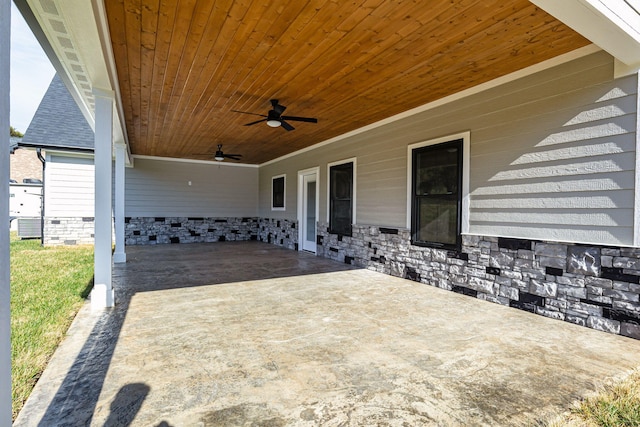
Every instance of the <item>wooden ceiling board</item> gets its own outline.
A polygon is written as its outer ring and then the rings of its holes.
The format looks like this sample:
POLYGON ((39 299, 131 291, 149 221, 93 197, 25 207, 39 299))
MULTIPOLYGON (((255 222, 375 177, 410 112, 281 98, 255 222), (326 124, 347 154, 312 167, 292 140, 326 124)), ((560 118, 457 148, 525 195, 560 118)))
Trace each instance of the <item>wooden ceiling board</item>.
POLYGON ((258 164, 309 146, 587 45, 588 41, 526 0, 434 0, 430 2, 393 0, 312 0, 282 3, 262 0, 111 0, 105 3, 131 150, 138 155, 204 159, 200 154, 213 153, 220 142, 225 152, 243 154, 243 162, 258 164), (288 107, 285 114, 318 118, 319 124, 290 122, 296 129, 290 132, 261 123, 250 127, 243 125, 261 118, 254 115, 235 113, 232 109, 266 115, 273 97, 288 107))

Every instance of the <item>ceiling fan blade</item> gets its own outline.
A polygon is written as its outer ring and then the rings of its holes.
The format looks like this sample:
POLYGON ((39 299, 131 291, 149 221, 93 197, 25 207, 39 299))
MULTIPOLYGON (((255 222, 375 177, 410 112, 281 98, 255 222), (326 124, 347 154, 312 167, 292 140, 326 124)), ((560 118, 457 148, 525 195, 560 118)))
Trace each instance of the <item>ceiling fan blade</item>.
POLYGON ((233 160, 241 160, 239 159, 243 156, 239 154, 224 154, 223 157, 232 159, 233 160))
POLYGON ((246 114, 254 115, 263 117, 267 117, 266 115, 250 112, 241 111, 237 110, 231 110, 232 112, 246 114))
POLYGON ((265 119, 263 119, 252 122, 246 124, 243 126, 250 126, 254 125, 258 123, 265 122, 267 121, 266 117, 265 119))
POLYGON ((319 121, 315 118, 302 117, 290 116, 283 116, 280 118, 284 120, 298 121, 305 122, 316 123, 319 121))
POLYGON ((281 125, 285 130, 290 131, 294 130, 295 128, 291 125, 285 121, 281 119, 281 125))

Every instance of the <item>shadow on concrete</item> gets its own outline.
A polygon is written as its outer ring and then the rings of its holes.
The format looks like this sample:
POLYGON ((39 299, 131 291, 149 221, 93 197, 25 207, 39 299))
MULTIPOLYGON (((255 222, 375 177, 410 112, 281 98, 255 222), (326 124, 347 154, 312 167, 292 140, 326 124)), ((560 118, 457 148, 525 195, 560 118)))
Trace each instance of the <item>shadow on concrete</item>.
MULTIPOLYGON (((99 314, 92 329, 67 374, 40 419, 34 420, 38 408, 26 409, 33 412, 31 419, 28 414, 19 425, 33 425, 36 421, 40 427, 90 425, 92 420, 128 309, 131 299, 136 293, 179 288, 297 276, 355 269, 353 266, 259 242, 224 242, 226 243, 136 246, 127 248, 127 263, 115 265, 113 269, 113 281, 116 294, 116 306, 99 314)), ((118 420, 134 416, 149 391, 148 386, 136 383, 120 391, 111 405, 108 425, 129 425, 118 420)), ((164 420, 156 427, 171 427, 164 420)), ((84 292, 89 295, 90 286, 84 292)))
POLYGON ((145 383, 132 383, 124 386, 119 390, 110 406, 111 410, 109 415, 103 427, 126 427, 130 426, 148 394, 151 388, 145 383))
POLYGON ((119 336, 126 310, 122 308, 118 309, 108 309, 101 313, 95 322, 94 326, 59 388, 38 423, 38 427, 84 425, 89 425, 93 417, 95 407, 100 395, 105 377, 119 336))

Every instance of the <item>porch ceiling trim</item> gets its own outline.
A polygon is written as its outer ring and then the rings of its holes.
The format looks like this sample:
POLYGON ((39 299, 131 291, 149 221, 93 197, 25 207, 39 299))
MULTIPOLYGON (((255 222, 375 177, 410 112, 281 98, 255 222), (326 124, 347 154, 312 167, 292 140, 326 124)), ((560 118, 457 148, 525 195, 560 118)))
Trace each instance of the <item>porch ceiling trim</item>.
POLYGON ((233 163, 226 161, 218 162, 220 161, 206 160, 202 160, 183 158, 164 157, 158 156, 138 155, 134 154, 132 157, 135 159, 144 159, 160 161, 177 162, 197 164, 206 164, 224 166, 235 167, 239 167, 258 168, 261 166, 256 164, 238 163, 233 163))
POLYGON ((638 1, 632 0, 529 0, 534 4, 542 9, 603 49, 627 66, 637 70, 640 66, 640 10, 633 6, 638 1))

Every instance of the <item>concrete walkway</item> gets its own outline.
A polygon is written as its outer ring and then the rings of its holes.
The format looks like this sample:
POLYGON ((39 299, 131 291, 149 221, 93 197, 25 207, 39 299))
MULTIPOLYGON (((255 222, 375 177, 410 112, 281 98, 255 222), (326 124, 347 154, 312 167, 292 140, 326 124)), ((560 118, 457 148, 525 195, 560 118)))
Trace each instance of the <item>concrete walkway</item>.
POLYGON ((404 280, 256 242, 228 242, 215 244, 169 245, 127 248, 129 262, 114 269, 118 306, 105 312, 92 312, 88 303, 81 311, 15 424, 19 426, 277 426, 532 425, 538 419, 562 409, 609 377, 621 375, 640 364, 640 341, 595 331, 404 280))

